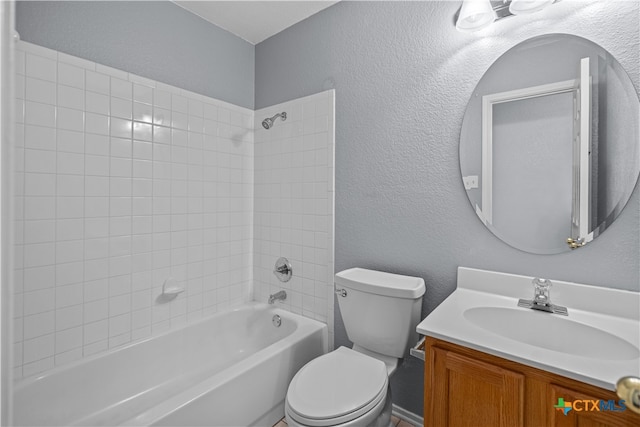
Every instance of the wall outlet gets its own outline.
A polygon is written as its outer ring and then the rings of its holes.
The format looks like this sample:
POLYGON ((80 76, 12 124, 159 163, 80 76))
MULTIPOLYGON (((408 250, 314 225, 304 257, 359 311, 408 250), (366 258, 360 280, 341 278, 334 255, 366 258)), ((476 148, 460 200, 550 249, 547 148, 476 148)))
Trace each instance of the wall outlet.
POLYGON ((465 189, 467 190, 471 189, 478 188, 478 176, 473 175, 475 176, 467 176, 463 177, 463 181, 465 189))

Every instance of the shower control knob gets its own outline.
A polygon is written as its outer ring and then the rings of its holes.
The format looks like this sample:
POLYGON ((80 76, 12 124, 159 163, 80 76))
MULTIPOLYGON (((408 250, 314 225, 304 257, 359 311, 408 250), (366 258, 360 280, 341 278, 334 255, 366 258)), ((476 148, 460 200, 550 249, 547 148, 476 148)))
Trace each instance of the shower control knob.
POLYGON ((287 282, 291 279, 292 275, 292 267, 289 261, 285 257, 280 257, 276 262, 273 272, 276 277, 282 282, 287 282))

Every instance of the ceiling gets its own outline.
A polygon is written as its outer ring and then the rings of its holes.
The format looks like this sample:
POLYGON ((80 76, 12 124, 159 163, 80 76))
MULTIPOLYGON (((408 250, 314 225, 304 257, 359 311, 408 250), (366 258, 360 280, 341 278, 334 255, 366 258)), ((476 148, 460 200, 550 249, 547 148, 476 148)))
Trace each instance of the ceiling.
POLYGON ((338 2, 337 1, 317 0, 271 1, 254 1, 236 0, 234 1, 174 1, 177 5, 230 32, 255 45, 277 33, 338 2))

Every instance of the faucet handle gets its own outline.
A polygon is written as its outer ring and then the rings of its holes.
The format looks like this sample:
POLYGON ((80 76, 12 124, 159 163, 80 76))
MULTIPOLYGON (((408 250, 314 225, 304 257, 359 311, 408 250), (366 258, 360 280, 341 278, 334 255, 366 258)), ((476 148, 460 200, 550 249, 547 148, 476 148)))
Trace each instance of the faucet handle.
POLYGON ((290 280, 292 276, 292 268, 290 262, 286 258, 280 257, 276 262, 273 272, 276 277, 282 282, 286 282, 290 280))
POLYGON ((550 280, 541 278, 534 278, 532 282, 534 286, 534 296, 533 300, 520 299, 518 302, 518 306, 566 316, 568 316, 568 311, 566 307, 555 305, 551 303, 550 296, 550 290, 552 283, 550 280))
POLYGON ((550 289, 553 283, 549 280, 535 277, 532 282, 534 286, 534 302, 540 304, 551 304, 550 299, 550 289))

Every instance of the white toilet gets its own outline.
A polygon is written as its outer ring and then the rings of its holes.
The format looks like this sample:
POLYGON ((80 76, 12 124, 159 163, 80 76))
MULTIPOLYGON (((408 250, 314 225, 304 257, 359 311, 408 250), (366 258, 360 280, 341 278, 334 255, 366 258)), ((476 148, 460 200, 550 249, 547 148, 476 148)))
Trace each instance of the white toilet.
POLYGON ((354 344, 352 349, 341 347, 311 361, 301 368, 291 381, 287 393, 285 404, 286 420, 289 426, 312 427, 336 426, 385 427, 390 426, 391 404, 389 377, 395 370, 399 362, 416 336, 415 328, 420 319, 422 297, 425 291, 424 279, 358 268, 353 268, 336 274, 335 283, 340 309, 348 337, 354 344))

